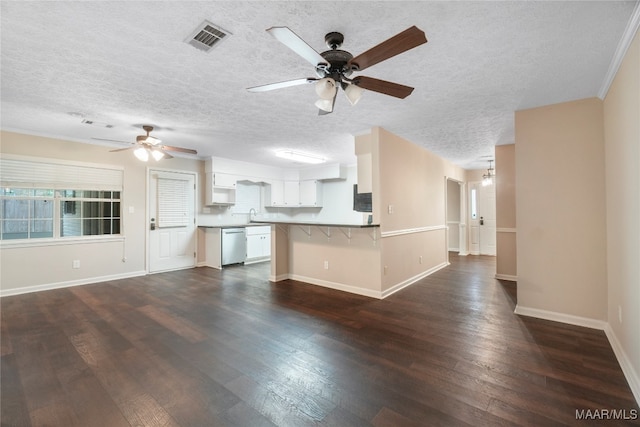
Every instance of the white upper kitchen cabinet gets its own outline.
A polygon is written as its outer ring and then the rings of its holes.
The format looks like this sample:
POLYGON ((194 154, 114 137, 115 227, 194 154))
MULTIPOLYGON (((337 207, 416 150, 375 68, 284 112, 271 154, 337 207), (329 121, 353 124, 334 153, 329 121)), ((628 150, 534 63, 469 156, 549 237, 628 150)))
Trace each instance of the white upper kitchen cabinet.
POLYGON ((299 182, 299 206, 304 207, 322 207, 322 182, 318 180, 306 180, 299 182))
POLYGON ((205 175, 205 205, 230 205, 235 203, 236 193, 236 176, 234 175, 208 172, 205 175))

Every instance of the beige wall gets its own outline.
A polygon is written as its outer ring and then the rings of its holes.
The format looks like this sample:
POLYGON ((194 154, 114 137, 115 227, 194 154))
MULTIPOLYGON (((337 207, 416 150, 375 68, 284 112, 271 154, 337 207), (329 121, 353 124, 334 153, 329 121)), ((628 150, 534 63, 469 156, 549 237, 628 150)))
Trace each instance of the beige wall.
POLYGON ((356 137, 355 148, 359 163, 364 159, 370 172, 358 177, 358 186, 364 179, 372 191, 374 223, 380 224, 380 228, 346 229, 298 226, 290 226, 288 236, 288 276, 299 280, 380 298, 386 296, 447 265, 445 205, 446 177, 464 182, 465 171, 428 151, 381 128, 373 128, 371 133, 356 137), (324 268, 324 261, 328 261, 329 269, 324 268), (388 209, 392 204, 392 214, 388 209))
MULTIPOLYGON (((108 164, 124 167, 123 220, 124 241, 116 242, 71 244, 13 248, 3 248, 1 255, 0 289, 3 293, 14 292, 19 288, 29 288, 35 291, 39 287, 52 287, 101 281, 111 278, 144 274, 146 267, 146 164, 137 160, 130 151, 111 153, 111 147, 85 144, 8 132, 1 132, 2 144, 0 148, 2 153, 91 163, 108 164), (72 260, 80 260, 81 269, 72 269, 72 260), (134 213, 128 213, 131 207, 134 213)), ((175 158, 158 163, 148 163, 156 167, 197 172, 202 180, 203 161, 175 158)))
POLYGON ((379 151, 378 160, 379 192, 373 195, 379 199, 381 240, 382 291, 388 293, 400 288, 406 284, 437 269, 447 265, 446 228, 445 207, 446 177, 464 182, 465 171, 431 152, 381 128, 373 128, 372 139, 377 142, 379 151), (391 204, 393 213, 388 210, 391 204))
POLYGON ((517 275, 516 216, 516 205, 515 144, 495 146, 495 159, 496 171, 496 245, 496 277, 515 280, 517 275))
POLYGON ((516 112, 516 184, 518 191, 516 196, 518 299, 519 307, 603 321, 607 318, 606 254, 605 211, 603 101, 593 98, 516 112))
POLYGON ((635 38, 609 90, 604 102, 605 154, 606 162, 607 258, 608 298, 607 317, 609 325, 616 337, 618 349, 617 353, 636 398, 640 402, 640 217, 640 32, 635 38), (620 308, 622 321, 618 318, 620 308))

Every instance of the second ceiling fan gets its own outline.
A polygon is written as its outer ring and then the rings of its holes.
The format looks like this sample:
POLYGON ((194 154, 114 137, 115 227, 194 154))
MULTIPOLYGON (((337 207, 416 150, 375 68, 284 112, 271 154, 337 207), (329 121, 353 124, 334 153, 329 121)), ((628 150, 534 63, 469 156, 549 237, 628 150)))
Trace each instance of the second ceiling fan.
POLYGON ((337 32, 330 32, 325 37, 325 41, 330 50, 319 53, 287 27, 273 27, 266 30, 275 38, 306 60, 315 66, 316 77, 303 78, 247 88, 251 92, 261 92, 305 84, 314 83, 316 91, 320 98, 315 104, 319 109, 319 115, 332 113, 338 89, 342 88, 353 106, 358 101, 364 89, 403 99, 412 93, 414 88, 400 84, 364 76, 356 76, 350 79, 351 73, 362 71, 369 67, 427 42, 425 33, 414 25, 406 30, 354 57, 351 53, 339 49, 344 40, 344 36, 337 32))

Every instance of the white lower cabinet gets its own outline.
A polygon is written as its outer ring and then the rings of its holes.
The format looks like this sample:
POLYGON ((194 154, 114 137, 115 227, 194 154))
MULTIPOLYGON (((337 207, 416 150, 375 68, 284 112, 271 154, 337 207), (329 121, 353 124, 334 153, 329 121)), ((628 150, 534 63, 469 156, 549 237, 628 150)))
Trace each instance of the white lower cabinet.
POLYGON ((246 228, 247 248, 247 258, 245 262, 246 263, 256 262, 270 259, 271 249, 271 226, 253 226, 246 228))

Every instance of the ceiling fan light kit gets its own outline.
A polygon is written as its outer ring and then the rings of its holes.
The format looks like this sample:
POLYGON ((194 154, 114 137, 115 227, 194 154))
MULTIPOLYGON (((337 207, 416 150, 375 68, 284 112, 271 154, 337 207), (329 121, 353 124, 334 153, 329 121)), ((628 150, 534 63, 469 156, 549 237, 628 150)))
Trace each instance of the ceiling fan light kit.
POLYGON ((147 162, 150 156, 155 160, 158 161, 164 158, 169 159, 174 158, 167 151, 179 152, 196 155, 198 151, 191 149, 165 145, 161 145, 161 140, 150 135, 150 132, 153 131, 153 126, 147 125, 142 126, 146 133, 146 135, 137 135, 135 143, 101 138, 92 138, 98 140, 125 143, 131 145, 130 147, 112 150, 111 152, 125 151, 133 148, 135 157, 142 161, 147 162))
POLYGON ((326 77, 319 80, 315 83, 315 89, 317 94, 321 99, 325 100, 329 100, 333 99, 337 92, 337 88, 335 80, 329 77, 326 77))
POLYGON ((345 94, 348 100, 352 106, 356 105, 359 100, 364 92, 364 89, 354 84, 348 84, 344 89, 345 94))
POLYGON ((314 66, 317 78, 312 77, 292 80, 247 88, 249 92, 262 92, 315 82, 315 91, 321 99, 314 104, 319 108, 320 116, 332 112, 338 87, 342 88, 351 105, 356 105, 365 89, 402 99, 411 94, 414 88, 395 83, 363 76, 358 76, 352 79, 348 77, 353 73, 362 71, 369 67, 427 42, 425 32, 413 26, 375 46, 363 53, 354 57, 351 53, 339 49, 344 40, 344 36, 338 32, 331 32, 325 35, 325 42, 330 50, 319 53, 287 27, 273 27, 266 30, 275 38, 314 66), (331 106, 324 102, 331 99, 331 106))

